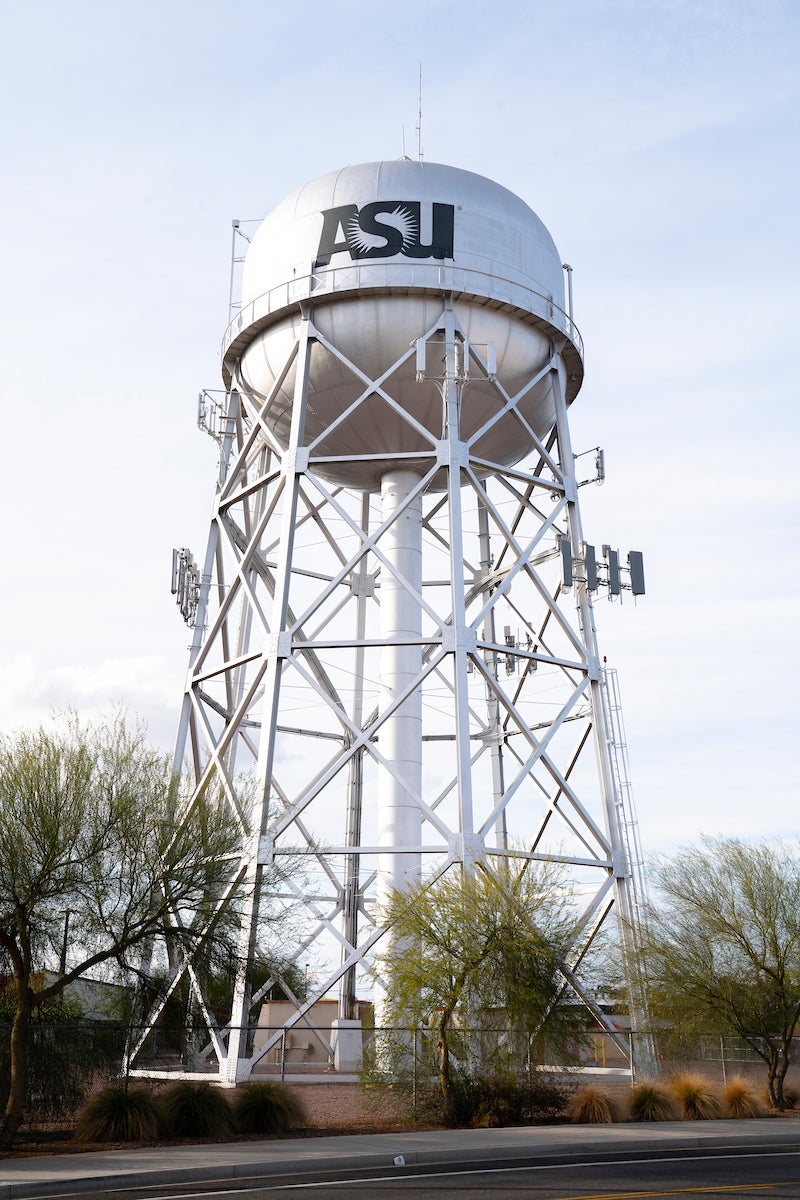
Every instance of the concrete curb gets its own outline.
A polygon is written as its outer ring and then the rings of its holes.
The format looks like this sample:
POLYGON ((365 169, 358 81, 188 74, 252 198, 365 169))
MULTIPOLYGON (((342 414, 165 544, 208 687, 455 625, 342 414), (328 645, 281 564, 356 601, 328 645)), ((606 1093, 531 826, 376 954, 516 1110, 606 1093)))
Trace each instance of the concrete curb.
POLYGON ((363 1135, 185 1147, 163 1147, 0 1160, 0 1200, 31 1200, 35 1197, 122 1190, 143 1185, 162 1185, 358 1169, 383 1169, 393 1166, 431 1166, 529 1162, 621 1154, 700 1150, 768 1150, 800 1152, 800 1118, 770 1118, 757 1120, 693 1122, 630 1125, 523 1127, 510 1129, 437 1131, 363 1135))

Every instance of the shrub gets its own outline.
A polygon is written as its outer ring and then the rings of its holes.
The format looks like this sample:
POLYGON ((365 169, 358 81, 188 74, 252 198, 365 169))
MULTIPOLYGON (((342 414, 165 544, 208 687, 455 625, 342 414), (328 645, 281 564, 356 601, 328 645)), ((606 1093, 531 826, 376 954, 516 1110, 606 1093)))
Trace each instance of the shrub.
POLYGON ((231 1106, 224 1093, 206 1081, 196 1084, 189 1081, 174 1083, 162 1096, 162 1107, 169 1129, 174 1136, 210 1138, 227 1136, 233 1129, 233 1114, 231 1106))
MULTIPOLYGON (((567 1095, 564 1089, 547 1076, 534 1074, 532 1078, 522 1081, 504 1076, 472 1077, 464 1073, 453 1074, 452 1082, 456 1101, 455 1126, 490 1127, 555 1122, 565 1116, 567 1095)), ((443 1102, 439 1085, 431 1082, 417 1090, 413 1119, 422 1123, 439 1123, 443 1117, 443 1102)), ((403 1094, 408 1101, 408 1093, 405 1088, 403 1094)))
POLYGON ((476 1127, 494 1127, 554 1121, 565 1114, 566 1096, 562 1089, 550 1079, 536 1076, 524 1081, 499 1076, 471 1081, 468 1086, 462 1085, 462 1103, 465 1102, 464 1122, 476 1127))
POLYGON ((593 1084, 587 1084, 577 1089, 570 1099, 568 1109, 570 1119, 575 1123, 612 1123, 613 1117, 609 1094, 606 1088, 593 1084))
POLYGON ((91 1098, 78 1115, 74 1139, 83 1142, 103 1142, 126 1141, 146 1142, 158 1139, 164 1133, 164 1122, 160 1107, 154 1097, 148 1091, 127 1088, 122 1084, 114 1084, 106 1087, 91 1098))
POLYGON ((283 1134, 305 1122, 304 1106, 298 1096, 283 1084, 276 1081, 253 1081, 236 1091, 233 1101, 233 1111, 239 1132, 258 1134, 283 1134))
POLYGON ((674 1098, 681 1118, 689 1120, 699 1120, 712 1119, 720 1115, 720 1105, 712 1087, 704 1077, 698 1074, 687 1073, 674 1076, 668 1084, 674 1098))
POLYGON ((653 1081, 644 1081, 634 1086, 631 1090, 629 1098, 629 1112, 632 1120, 641 1122, 670 1120, 674 1115, 673 1106, 668 1092, 664 1086, 653 1081))
MULTIPOLYGON (((108 1040, 114 1041, 115 1028, 109 1038, 102 1038, 95 1025, 78 1023, 68 1008, 65 1014, 63 1005, 45 1006, 41 1019, 32 1020, 28 1029, 26 1118, 37 1121, 50 1121, 71 1116, 81 1108, 91 1088, 92 1077, 104 1068, 106 1079, 115 1074, 122 1055, 121 1042, 115 1042, 113 1055, 103 1054, 108 1040)), ((10 1076, 9 1028, 3 1019, 7 998, 0 996, 0 1109, 4 1109, 8 1098, 10 1076)))
POLYGON ((755 1090, 748 1081, 739 1076, 734 1076, 726 1084, 723 1091, 723 1104, 726 1115, 732 1118, 752 1118, 761 1115, 763 1110, 755 1090))

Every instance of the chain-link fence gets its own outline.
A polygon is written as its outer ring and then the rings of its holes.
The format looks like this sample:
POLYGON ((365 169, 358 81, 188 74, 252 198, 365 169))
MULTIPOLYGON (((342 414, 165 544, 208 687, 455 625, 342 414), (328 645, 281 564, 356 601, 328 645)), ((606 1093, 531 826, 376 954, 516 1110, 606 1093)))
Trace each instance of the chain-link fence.
MULTIPOLYGON (((643 1034, 597 1030, 579 1034, 570 1044, 548 1045, 533 1033, 501 1028, 456 1028, 448 1031, 448 1048, 453 1068, 471 1076, 503 1076, 529 1082, 545 1073, 553 1077, 597 1077, 626 1083, 654 1070, 664 1075, 687 1069, 700 1072, 714 1082, 726 1083, 732 1075, 745 1075, 760 1083, 765 1079, 765 1063, 755 1046, 737 1038, 711 1033, 682 1038, 674 1030, 643 1034), (651 1060, 645 1073, 641 1068, 648 1052, 651 1060)), ((29 1109, 42 1117, 73 1111, 86 1095, 110 1079, 152 1073, 162 1077, 215 1074, 228 1051, 231 1029, 224 1026, 210 1038, 206 1028, 167 1026, 140 1028, 107 1022, 52 1025, 32 1024, 28 1031, 29 1109)), ((412 1029, 362 1029, 358 1054, 343 1062, 338 1052, 336 1027, 312 1027, 300 1021, 291 1028, 254 1025, 242 1031, 242 1054, 254 1063, 254 1074, 310 1082, 325 1075, 348 1079, 400 1079, 422 1088, 437 1075, 439 1050, 435 1031, 427 1027, 412 1029)), ((9 1026, 0 1026, 0 1102, 4 1103, 9 1084, 9 1026)), ((800 1039, 795 1041, 795 1059, 800 1039)))
MULTIPOLYGON (((56 1119, 75 1110, 93 1088, 118 1075, 125 1056, 126 1031, 118 1025, 106 1022, 71 1024, 38 1024, 34 1022, 29 1026, 27 1035, 28 1113, 41 1120, 56 1119)), ((10 1026, 0 1025, 0 1102, 5 1107, 10 1083, 10 1026)))

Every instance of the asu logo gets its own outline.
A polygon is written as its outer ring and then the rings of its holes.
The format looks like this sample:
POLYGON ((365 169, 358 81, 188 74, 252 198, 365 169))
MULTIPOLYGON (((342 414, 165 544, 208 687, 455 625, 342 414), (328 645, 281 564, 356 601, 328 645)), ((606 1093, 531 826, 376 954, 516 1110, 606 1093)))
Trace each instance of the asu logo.
POLYGON ((352 203, 322 211, 323 224, 315 266, 328 265, 334 254, 348 252, 352 260, 394 257, 399 254, 412 259, 444 259, 453 257, 454 205, 435 203, 431 204, 431 242, 424 245, 421 240, 421 205, 420 201, 380 200, 359 207, 352 203))

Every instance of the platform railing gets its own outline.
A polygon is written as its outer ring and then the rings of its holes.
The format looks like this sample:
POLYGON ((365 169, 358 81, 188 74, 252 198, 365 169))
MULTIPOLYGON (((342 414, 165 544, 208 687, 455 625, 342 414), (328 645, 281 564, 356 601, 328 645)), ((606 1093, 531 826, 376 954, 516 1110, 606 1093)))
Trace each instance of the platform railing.
POLYGON ((400 289, 425 292, 449 292, 495 302, 544 320, 564 334, 583 358, 583 340, 572 318, 549 294, 535 289, 519 281, 477 270, 447 264, 446 263, 356 263, 338 267, 326 267, 299 274, 267 291, 241 307, 226 329, 221 348, 223 359, 231 345, 241 333, 254 325, 264 324, 305 301, 327 299, 348 293, 378 292, 400 289))

